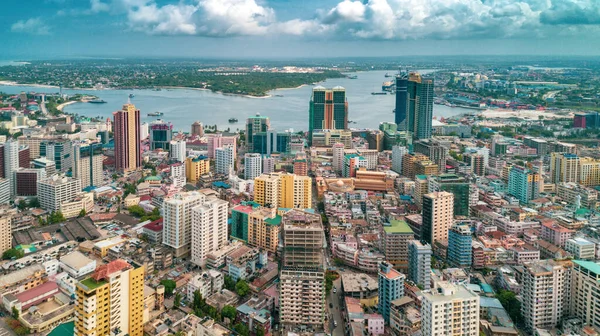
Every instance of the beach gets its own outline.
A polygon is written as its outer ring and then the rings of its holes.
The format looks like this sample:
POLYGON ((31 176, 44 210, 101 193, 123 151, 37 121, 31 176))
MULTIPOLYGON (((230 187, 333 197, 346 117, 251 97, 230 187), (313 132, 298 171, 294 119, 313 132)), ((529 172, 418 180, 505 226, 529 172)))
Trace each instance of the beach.
POLYGON ((57 106, 57 110, 62 111, 64 107, 65 107, 72 104, 79 102, 77 101, 70 101, 63 103, 57 106))

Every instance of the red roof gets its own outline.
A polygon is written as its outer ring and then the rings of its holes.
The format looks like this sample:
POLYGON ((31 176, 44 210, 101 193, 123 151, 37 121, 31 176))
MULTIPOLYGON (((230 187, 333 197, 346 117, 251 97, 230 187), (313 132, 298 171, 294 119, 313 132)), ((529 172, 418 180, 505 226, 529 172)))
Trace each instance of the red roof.
MULTIPOLYGON (((55 294, 54 291, 58 289, 58 285, 52 281, 48 281, 48 282, 21 293, 15 295, 16 298, 22 303, 29 301, 37 297, 41 296, 45 293, 48 294, 43 296, 46 298, 55 294)), ((26 307, 34 304, 36 302, 32 302, 26 306, 26 307)))
POLYGON ((145 228, 155 232, 161 232, 163 229, 163 219, 161 218, 154 221, 143 226, 145 228))
POLYGON ((99 281, 108 278, 111 274, 130 268, 131 266, 127 261, 120 259, 115 260, 109 263, 98 267, 92 276, 93 280, 99 281))
POLYGON ((149 201, 151 200, 151 196, 149 195, 143 195, 141 196, 140 197, 140 201, 149 201))
POLYGON ((249 214, 253 211, 253 207, 248 205, 239 205, 235 207, 231 210, 234 210, 238 212, 242 212, 248 214, 249 214))

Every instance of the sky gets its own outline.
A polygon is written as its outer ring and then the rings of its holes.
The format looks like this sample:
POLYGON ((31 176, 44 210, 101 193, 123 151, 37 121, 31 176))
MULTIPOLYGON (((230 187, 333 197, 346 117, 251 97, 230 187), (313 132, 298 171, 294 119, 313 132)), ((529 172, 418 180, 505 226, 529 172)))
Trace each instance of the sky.
POLYGON ((39 59, 93 57, 185 57, 208 58, 277 58, 442 55, 600 55, 600 0, 286 0, 1 0, 0 5, 0 59, 39 59))

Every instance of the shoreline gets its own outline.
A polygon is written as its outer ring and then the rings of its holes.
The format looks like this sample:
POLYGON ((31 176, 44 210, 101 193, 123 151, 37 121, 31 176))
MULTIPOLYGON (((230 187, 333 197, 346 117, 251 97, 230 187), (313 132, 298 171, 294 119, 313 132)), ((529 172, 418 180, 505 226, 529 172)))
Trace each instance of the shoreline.
POLYGON ((56 109, 62 112, 64 107, 66 107, 66 106, 80 102, 81 101, 70 101, 63 103, 59 105, 55 108, 58 108, 56 109))
POLYGON ((568 112, 563 115, 548 111, 544 110, 525 110, 521 109, 517 110, 507 109, 487 109, 482 111, 477 114, 485 118, 494 119, 500 119, 517 118, 526 120, 531 119, 539 120, 539 116, 550 119, 572 117, 574 112, 568 112))

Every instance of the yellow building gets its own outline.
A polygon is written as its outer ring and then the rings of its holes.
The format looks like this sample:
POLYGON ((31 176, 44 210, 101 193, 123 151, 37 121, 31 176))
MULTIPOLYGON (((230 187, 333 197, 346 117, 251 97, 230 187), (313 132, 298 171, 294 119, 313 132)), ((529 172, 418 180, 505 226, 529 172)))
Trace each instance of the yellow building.
POLYGON ((552 183, 567 182, 573 182, 577 183, 579 175, 579 158, 577 155, 568 153, 551 153, 550 167, 550 171, 552 183))
POLYGON ((589 157, 585 157, 579 159, 579 184, 587 186, 595 186, 600 185, 600 161, 589 157))
POLYGON ((189 157, 187 158, 185 164, 186 173, 186 177, 188 182, 195 182, 199 181, 201 176, 210 172, 210 162, 208 157, 202 156, 195 157, 197 158, 189 157))
POLYGON ((60 210, 66 219, 77 217, 81 212, 81 210, 85 210, 86 214, 93 212, 94 208, 94 198, 93 193, 81 193, 76 196, 73 200, 61 203, 60 210))
POLYGON ((248 215, 248 245, 259 247, 272 253, 276 253, 279 241, 279 232, 281 221, 281 215, 276 213, 276 209, 270 208, 259 208, 248 215))
POLYGON ((270 174, 264 174, 255 178, 254 189, 254 201, 260 205, 274 208, 278 208, 279 194, 279 174, 275 173, 270 174))
POLYGON ((437 175, 439 172, 439 166, 433 162, 429 160, 422 160, 424 161, 420 161, 415 164, 415 175, 427 175, 425 176, 437 175))
POLYGON ((144 286, 144 267, 135 268, 123 259, 118 259, 105 265, 98 267, 91 277, 76 284, 75 323, 75 336, 99 336, 107 335, 123 336, 143 336, 144 286))
POLYGON ((312 207, 312 179, 307 176, 301 176, 293 174, 280 174, 279 191, 279 207, 288 208, 293 208, 308 209, 312 207))

